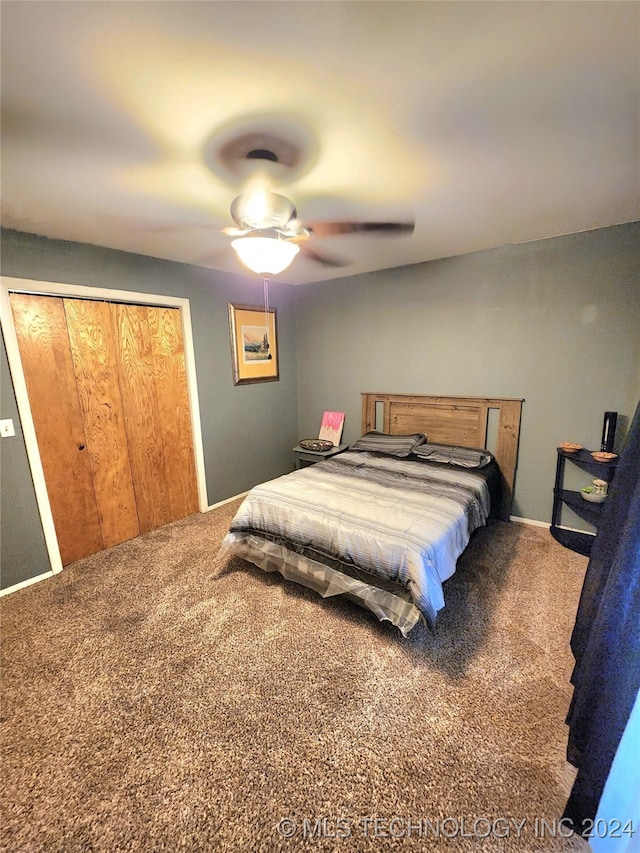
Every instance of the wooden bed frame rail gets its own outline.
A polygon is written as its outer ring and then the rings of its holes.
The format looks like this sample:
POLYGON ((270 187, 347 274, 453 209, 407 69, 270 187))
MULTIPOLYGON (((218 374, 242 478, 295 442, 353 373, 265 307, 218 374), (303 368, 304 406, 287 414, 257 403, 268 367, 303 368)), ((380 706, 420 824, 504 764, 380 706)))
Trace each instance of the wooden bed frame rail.
POLYGON ((377 429, 389 434, 408 434, 416 432, 426 433, 428 442, 477 448, 486 448, 490 410, 498 410, 497 439, 494 454, 502 475, 503 497, 500 518, 509 521, 514 489, 523 398, 493 398, 435 396, 362 392, 362 433, 377 429))

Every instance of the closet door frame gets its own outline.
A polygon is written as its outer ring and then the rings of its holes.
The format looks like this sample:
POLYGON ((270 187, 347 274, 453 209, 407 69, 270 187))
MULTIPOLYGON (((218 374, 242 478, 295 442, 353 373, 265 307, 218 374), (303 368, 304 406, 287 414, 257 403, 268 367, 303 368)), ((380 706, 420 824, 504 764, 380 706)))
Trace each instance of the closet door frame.
POLYGON ((44 296, 77 298, 93 301, 107 301, 179 309, 182 323, 183 339, 197 484, 199 512, 204 512, 208 510, 201 424, 189 299, 185 298, 60 283, 39 281, 2 276, 0 280, 0 318, 15 395, 38 507, 52 573, 62 572, 63 567, 43 470, 9 298, 10 293, 15 292, 44 296))

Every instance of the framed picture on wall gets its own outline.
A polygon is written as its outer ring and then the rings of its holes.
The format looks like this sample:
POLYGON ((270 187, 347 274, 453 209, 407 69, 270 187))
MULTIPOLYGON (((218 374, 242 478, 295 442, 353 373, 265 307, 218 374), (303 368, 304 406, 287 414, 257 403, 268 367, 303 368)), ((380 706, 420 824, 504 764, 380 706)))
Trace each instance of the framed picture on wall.
POLYGON ((276 309, 229 303, 229 321, 234 384, 238 385, 279 380, 279 364, 277 338, 276 309))

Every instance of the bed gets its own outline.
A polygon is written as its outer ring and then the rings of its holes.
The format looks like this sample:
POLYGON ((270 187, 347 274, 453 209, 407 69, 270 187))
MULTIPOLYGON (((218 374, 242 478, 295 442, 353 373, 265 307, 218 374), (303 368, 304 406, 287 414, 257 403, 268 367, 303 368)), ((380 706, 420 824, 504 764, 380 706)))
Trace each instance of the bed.
POLYGON ((255 487, 247 495, 232 522, 218 557, 240 556, 267 572, 274 571, 325 596, 343 595, 374 613, 381 620, 389 620, 406 636, 420 621, 433 628, 439 611, 445 606, 443 584, 455 571, 456 563, 475 530, 494 519, 509 520, 516 469, 522 399, 452 397, 370 393, 362 393, 362 435, 347 451, 255 487))

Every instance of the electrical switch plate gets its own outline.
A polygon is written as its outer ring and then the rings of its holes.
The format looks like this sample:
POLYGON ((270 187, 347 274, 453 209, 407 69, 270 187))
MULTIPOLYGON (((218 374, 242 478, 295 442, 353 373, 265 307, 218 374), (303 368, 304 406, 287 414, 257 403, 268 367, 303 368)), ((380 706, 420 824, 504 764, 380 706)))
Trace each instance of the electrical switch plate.
POLYGON ((4 419, 0 421, 0 436, 2 438, 15 436, 15 431, 12 419, 4 419))

